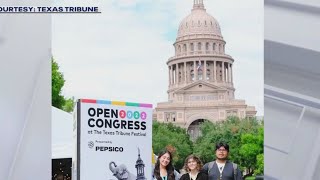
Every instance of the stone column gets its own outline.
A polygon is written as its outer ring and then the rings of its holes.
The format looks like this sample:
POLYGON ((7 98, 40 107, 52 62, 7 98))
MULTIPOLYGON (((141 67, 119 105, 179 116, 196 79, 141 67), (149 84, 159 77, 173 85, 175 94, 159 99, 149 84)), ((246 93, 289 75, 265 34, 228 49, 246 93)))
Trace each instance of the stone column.
POLYGON ((212 82, 214 78, 214 76, 213 71, 214 73, 213 68, 213 62, 211 61, 209 61, 208 64, 209 64, 210 74, 210 80, 208 80, 212 82), (212 62, 212 65, 210 65, 211 63, 212 62))
POLYGON ((176 84, 175 83, 175 78, 174 69, 175 67, 173 63, 172 65, 172 85, 176 84))
POLYGON ((228 62, 225 68, 226 68, 226 81, 228 84, 229 80, 229 71, 228 66, 229 68, 228 64, 228 62))
POLYGON ((232 68, 233 70, 232 65, 233 64, 230 64, 230 68, 231 78, 231 82, 233 85, 233 73, 232 68))
POLYGON ((224 62, 222 60, 222 82, 225 82, 225 71, 224 62))
POLYGON ((228 65, 228 82, 231 83, 231 67, 229 62, 228 65))
POLYGON ((217 75, 216 70, 216 61, 214 59, 214 65, 213 69, 214 73, 213 71, 214 77, 214 82, 218 81, 217 80, 217 76, 216 78, 217 75))
POLYGON ((169 76, 169 86, 171 86, 171 66, 168 66, 169 76))
POLYGON ((204 63, 203 76, 205 82, 207 79, 207 71, 206 60, 204 60, 204 63))
POLYGON ((228 67, 228 62, 225 67, 225 82, 228 83, 228 71, 227 73, 228 67))
POLYGON ((186 85, 187 81, 187 71, 186 62, 184 62, 184 79, 186 81, 184 81, 186 85))
POLYGON ((171 86, 173 82, 172 79, 172 64, 170 67, 170 84, 171 86))
POLYGON ((178 71, 178 64, 176 64, 176 73, 175 71, 176 79, 176 83, 177 85, 179 81, 179 77, 177 76, 179 76, 178 71))
POLYGON ((197 79, 196 65, 196 61, 194 61, 194 81, 198 80, 197 79))
POLYGON ((176 65, 174 63, 173 68, 174 66, 173 70, 175 70, 171 73, 173 73, 174 82, 173 80, 174 84, 176 84, 176 65))
POLYGON ((171 66, 171 85, 175 84, 174 83, 174 76, 173 72, 175 72, 173 70, 174 66, 172 64, 171 66))

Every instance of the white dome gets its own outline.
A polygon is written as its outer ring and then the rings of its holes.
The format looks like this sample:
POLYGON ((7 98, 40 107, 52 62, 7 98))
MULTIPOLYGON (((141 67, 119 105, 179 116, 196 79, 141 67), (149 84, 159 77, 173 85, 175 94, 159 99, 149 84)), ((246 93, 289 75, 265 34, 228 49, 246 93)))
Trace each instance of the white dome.
POLYGON ((184 18, 181 22, 179 26, 179 28, 177 38, 190 35, 203 34, 208 34, 216 36, 220 38, 222 38, 220 27, 217 21, 214 17, 207 13, 203 6, 204 5, 200 6, 194 5, 194 9, 193 7, 191 14, 184 18))

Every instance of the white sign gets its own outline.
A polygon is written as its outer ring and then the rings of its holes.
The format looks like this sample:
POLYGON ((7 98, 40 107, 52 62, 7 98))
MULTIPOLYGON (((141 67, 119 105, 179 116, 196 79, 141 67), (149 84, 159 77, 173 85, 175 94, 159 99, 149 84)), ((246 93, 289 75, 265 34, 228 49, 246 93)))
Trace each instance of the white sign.
POLYGON ((151 174, 152 134, 152 104, 147 104, 131 103, 110 101, 92 100, 83 99, 78 101, 77 110, 77 121, 74 130, 77 132, 75 137, 77 140, 77 157, 73 163, 74 167, 73 175, 78 175, 76 179, 81 180, 142 180, 151 179, 151 174))

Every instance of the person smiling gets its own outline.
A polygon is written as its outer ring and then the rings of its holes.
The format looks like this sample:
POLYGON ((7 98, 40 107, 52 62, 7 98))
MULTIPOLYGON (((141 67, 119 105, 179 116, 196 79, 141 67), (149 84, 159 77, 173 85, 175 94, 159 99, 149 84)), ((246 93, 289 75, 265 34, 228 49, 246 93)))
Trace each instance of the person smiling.
POLYGON ((153 176, 154 176, 154 180, 175 180, 179 179, 175 172, 174 168, 172 164, 172 153, 167 150, 165 150, 159 153, 157 161, 155 165, 153 176))
POLYGON ((203 172, 208 174, 208 179, 211 180, 242 180, 242 174, 237 165, 237 164, 234 163, 228 160, 229 150, 229 145, 226 143, 221 142, 216 144, 215 150, 216 160, 208 163, 203 166, 202 170, 203 172))
POLYGON ((204 173, 199 171, 202 167, 202 163, 198 157, 194 155, 189 155, 185 160, 184 168, 187 173, 181 176, 180 180, 208 180, 208 176, 204 173))

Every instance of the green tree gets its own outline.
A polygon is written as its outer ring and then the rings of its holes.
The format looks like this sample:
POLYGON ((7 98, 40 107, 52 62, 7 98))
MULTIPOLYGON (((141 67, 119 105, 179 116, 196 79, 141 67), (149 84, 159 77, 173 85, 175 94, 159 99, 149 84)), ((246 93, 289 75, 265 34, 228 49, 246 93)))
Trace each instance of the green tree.
POLYGON ((155 154, 157 154, 162 150, 169 147, 169 148, 174 149, 173 156, 173 163, 176 169, 180 170, 183 166, 185 158, 192 153, 192 142, 190 139, 189 135, 187 134, 185 129, 172 125, 174 124, 168 123, 161 123, 153 121, 153 130, 152 143, 153 149, 155 154))
POLYGON ((258 155, 257 156, 257 163, 255 171, 254 169, 254 174, 257 175, 265 174, 264 173, 264 155, 263 153, 258 155))
MULTIPOLYGON (((216 143, 221 141, 229 143, 230 149, 229 159, 238 164, 242 170, 247 169, 252 167, 247 164, 253 164, 257 163, 255 159, 250 158, 249 163, 247 157, 242 154, 240 150, 242 145, 242 135, 247 134, 257 135, 259 131, 259 128, 262 128, 262 123, 256 119, 252 118, 240 119, 236 117, 230 117, 224 121, 220 121, 215 123, 212 123, 208 121, 201 126, 202 136, 198 138, 194 145, 194 153, 200 157, 204 163, 211 161, 215 158, 215 153, 214 151, 216 143)), ((263 149, 263 138, 262 140, 262 144, 257 142, 259 147, 263 149)), ((256 158, 256 155, 253 156, 256 158)))
MULTIPOLYGON (((240 154, 243 158, 244 159, 242 165, 245 166, 248 171, 249 171, 248 176, 250 175, 251 176, 258 167, 258 163, 257 161, 262 159, 259 159, 258 160, 258 155, 259 155, 263 154, 263 129, 262 127, 258 129, 258 133, 252 134, 247 133, 242 135, 241 140, 240 154)), ((258 172, 261 171, 259 168, 258 172)), ((261 158, 261 156, 259 156, 259 158, 261 158)))
POLYGON ((51 60, 52 64, 52 106, 57 107, 55 108, 61 109, 67 112, 72 112, 75 104, 74 98, 68 98, 66 99, 62 94, 61 96, 61 92, 65 82, 63 75, 59 70, 59 66, 52 56, 51 60))
POLYGON ((65 101, 64 96, 61 95, 61 91, 63 86, 64 86, 65 81, 63 75, 59 70, 59 67, 57 63, 54 59, 53 56, 51 60, 52 64, 52 105, 57 108, 62 109, 62 108, 65 103, 65 101))
POLYGON ((72 112, 74 108, 75 104, 75 102, 74 97, 66 99, 65 98, 65 102, 63 106, 62 107, 63 110, 67 112, 72 112))

